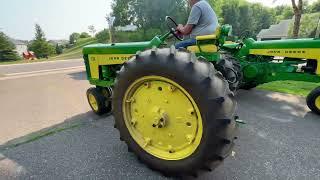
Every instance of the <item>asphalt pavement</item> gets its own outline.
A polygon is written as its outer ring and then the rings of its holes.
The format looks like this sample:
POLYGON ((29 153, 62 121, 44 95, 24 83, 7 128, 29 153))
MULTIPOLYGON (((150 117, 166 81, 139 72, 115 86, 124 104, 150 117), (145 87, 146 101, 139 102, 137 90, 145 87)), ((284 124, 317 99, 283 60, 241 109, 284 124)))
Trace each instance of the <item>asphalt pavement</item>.
MULTIPOLYGON (((0 80, 0 123, 0 139, 2 139, 0 151, 0 179, 129 179, 167 179, 160 174, 149 169, 144 165, 138 162, 134 155, 128 152, 125 144, 119 140, 119 133, 113 128, 114 120, 111 114, 99 117, 91 112, 85 98, 85 91, 90 86, 86 80, 84 70, 76 72, 62 72, 58 74, 41 74, 28 78, 24 77, 11 80, 0 80), (67 128, 50 133, 38 139, 33 139, 29 142, 10 146, 12 142, 16 142, 44 129, 56 129, 56 127, 67 127, 67 128)), ((319 132, 320 126, 320 117, 311 113, 305 104, 304 98, 285 94, 255 90, 250 91, 241 91, 237 94, 238 104, 238 116, 247 123, 239 126, 239 133, 235 148, 235 156, 227 158, 221 166, 209 173, 200 172, 199 179, 235 179, 244 180, 255 179, 259 180, 280 179, 320 179, 320 136, 319 132)))
POLYGON ((30 72, 38 72, 51 70, 60 69, 64 69, 77 67, 84 66, 84 64, 83 59, 73 59, 71 60, 49 61, 50 62, 38 62, 34 63, 7 65, 0 65, 0 74, 8 74, 6 75, 14 74, 14 76, 17 72, 19 74, 30 72))

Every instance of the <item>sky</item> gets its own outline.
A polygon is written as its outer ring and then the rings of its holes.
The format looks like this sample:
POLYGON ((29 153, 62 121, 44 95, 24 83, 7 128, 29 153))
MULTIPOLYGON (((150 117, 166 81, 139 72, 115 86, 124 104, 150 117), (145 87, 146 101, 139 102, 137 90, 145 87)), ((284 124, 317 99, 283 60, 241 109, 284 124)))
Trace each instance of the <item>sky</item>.
MULTIPOLYGON (((69 35, 74 32, 81 32, 88 31, 88 25, 94 25, 98 31, 108 26, 105 18, 106 14, 111 12, 111 4, 112 0, 1 0, 0 13, 0 31, 2 31, 12 38, 24 40, 30 40, 34 38, 34 24, 37 23, 41 26, 46 35, 47 39, 53 40, 64 39, 68 39, 69 35)), ((247 0, 251 2, 259 2, 267 6, 271 6, 285 4, 290 4, 291 0, 280 0, 275 4, 272 3, 273 0, 247 0)))

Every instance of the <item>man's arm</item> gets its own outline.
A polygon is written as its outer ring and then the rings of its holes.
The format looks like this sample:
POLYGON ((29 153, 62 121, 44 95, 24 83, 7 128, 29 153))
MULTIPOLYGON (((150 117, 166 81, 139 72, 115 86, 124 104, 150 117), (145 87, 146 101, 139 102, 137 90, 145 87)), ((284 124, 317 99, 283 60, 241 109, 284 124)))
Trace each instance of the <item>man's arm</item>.
POLYGON ((201 16, 201 9, 195 5, 195 6, 192 7, 189 18, 188 17, 188 21, 186 25, 184 26, 180 24, 178 25, 177 30, 183 35, 187 35, 191 34, 192 30, 198 23, 201 16))
POLYGON ((179 24, 177 28, 177 32, 178 30, 181 34, 182 35, 187 35, 191 34, 192 30, 194 25, 188 24, 184 26, 181 24, 179 24))

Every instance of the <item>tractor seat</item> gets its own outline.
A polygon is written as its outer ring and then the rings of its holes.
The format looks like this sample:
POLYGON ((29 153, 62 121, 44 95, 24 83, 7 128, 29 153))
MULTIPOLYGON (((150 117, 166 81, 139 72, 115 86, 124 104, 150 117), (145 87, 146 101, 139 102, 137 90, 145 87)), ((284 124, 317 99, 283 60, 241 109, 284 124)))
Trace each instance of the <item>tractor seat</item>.
POLYGON ((209 35, 197 36, 196 39, 198 41, 209 40, 213 40, 217 39, 220 35, 221 27, 219 26, 216 30, 214 34, 209 35))
POLYGON ((217 52, 218 49, 216 45, 212 44, 208 44, 206 45, 200 45, 200 49, 199 50, 199 46, 195 45, 197 46, 190 46, 186 49, 188 50, 195 53, 200 53, 200 52, 208 53, 212 53, 217 52), (201 51, 200 50, 201 48, 201 51))

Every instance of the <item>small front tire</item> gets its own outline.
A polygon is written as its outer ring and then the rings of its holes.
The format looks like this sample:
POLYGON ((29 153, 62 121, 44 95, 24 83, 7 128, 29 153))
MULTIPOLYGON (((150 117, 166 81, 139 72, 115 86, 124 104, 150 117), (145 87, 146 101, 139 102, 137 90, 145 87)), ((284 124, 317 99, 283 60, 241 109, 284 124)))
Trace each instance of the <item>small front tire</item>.
POLYGON ((107 103, 107 99, 103 94, 98 88, 92 88, 94 87, 90 88, 89 88, 86 93, 88 102, 93 112, 98 115, 102 115, 110 111, 111 110, 111 106, 110 103, 107 103))
POLYGON ((320 115, 320 87, 318 87, 312 91, 308 96, 306 100, 307 100, 307 104, 310 109, 315 113, 320 115))

